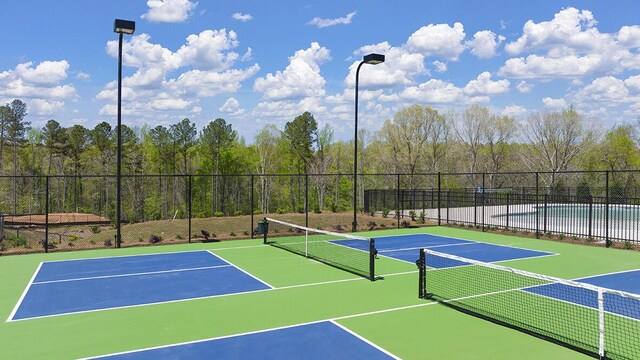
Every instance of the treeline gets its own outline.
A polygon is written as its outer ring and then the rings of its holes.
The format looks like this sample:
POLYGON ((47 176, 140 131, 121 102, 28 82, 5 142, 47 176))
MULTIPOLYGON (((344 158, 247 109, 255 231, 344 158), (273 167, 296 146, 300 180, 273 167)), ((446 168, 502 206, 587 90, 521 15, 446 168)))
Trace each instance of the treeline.
MULTIPOLYGON (((428 106, 412 105, 397 112, 391 119, 383 120, 380 130, 374 132, 364 128, 359 133, 359 173, 375 174, 403 173, 401 187, 408 190, 435 186, 433 177, 417 176, 422 173, 448 172, 489 173, 517 171, 547 171, 552 173, 541 178, 545 186, 552 188, 557 181, 556 173, 569 170, 618 170, 637 169, 640 162, 639 143, 635 123, 618 125, 610 129, 601 129, 572 108, 533 114, 522 122, 493 113, 486 107, 472 105, 462 110, 441 112, 428 106)), ((210 175, 191 185, 175 180, 156 180, 150 185, 141 180, 128 180, 125 196, 132 201, 130 216, 146 213, 145 207, 159 208, 160 217, 168 216, 182 199, 188 186, 198 186, 199 191, 192 193, 206 204, 195 210, 204 214, 227 213, 245 213, 250 210, 237 204, 247 202, 247 179, 241 181, 216 175, 241 174, 349 174, 353 172, 353 142, 334 139, 334 129, 329 125, 320 128, 312 113, 304 112, 290 121, 281 129, 267 124, 248 144, 225 119, 217 118, 200 130, 187 117, 169 126, 122 127, 122 174, 151 175, 183 174, 210 175), (149 187, 155 188, 158 198, 152 201, 148 199, 149 187)), ((2 175, 60 175, 115 174, 117 129, 106 122, 99 123, 92 130, 80 125, 65 127, 52 118, 43 128, 32 127, 27 119, 27 108, 20 99, 0 107, 0 171, 2 175)), ((261 176, 256 186, 262 211, 299 211, 306 186, 314 194, 312 207, 319 210, 348 208, 350 179, 346 177, 312 176, 306 185, 302 176, 282 180, 261 176)), ((92 212, 109 214, 114 192, 110 180, 105 180, 89 195, 75 180, 56 185, 63 195, 55 200, 77 210, 83 204, 92 204, 92 212)), ((3 185, 0 191, 6 199, 13 195, 14 214, 21 207, 19 189, 26 194, 37 190, 15 183, 3 185)), ((381 177, 361 183, 361 195, 365 188, 396 186, 391 177, 381 177)), ((464 181, 458 180, 453 186, 478 187, 480 177, 470 176, 464 181)), ((499 176, 488 176, 486 187, 501 187, 499 176)), ((615 180, 629 183, 629 178, 615 180)))

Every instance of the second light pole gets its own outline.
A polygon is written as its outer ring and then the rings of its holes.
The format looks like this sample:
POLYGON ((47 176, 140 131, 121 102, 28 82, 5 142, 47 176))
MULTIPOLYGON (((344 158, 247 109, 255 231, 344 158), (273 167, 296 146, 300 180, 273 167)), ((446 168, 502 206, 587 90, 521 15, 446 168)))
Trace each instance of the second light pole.
POLYGON ((355 124, 354 147, 354 167, 353 190, 353 215, 352 230, 353 232, 357 231, 357 173, 358 169, 357 162, 358 136, 358 96, 359 74, 360 69, 363 64, 369 64, 374 65, 382 63, 385 61, 385 55, 372 53, 363 57, 363 60, 359 64, 356 71, 355 88, 355 124))
POLYGON ((114 23, 114 32, 119 34, 118 68, 118 84, 117 107, 117 158, 116 191, 116 232, 115 247, 119 248, 121 244, 121 149, 122 145, 121 134, 121 104, 122 82, 122 54, 123 34, 133 34, 135 30, 135 22, 126 20, 116 19, 114 23))

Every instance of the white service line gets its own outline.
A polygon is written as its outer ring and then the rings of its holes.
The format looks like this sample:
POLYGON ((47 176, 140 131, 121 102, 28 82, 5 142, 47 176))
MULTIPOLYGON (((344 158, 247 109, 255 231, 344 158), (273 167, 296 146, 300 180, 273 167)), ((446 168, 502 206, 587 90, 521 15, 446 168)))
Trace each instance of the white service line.
POLYGON ((231 267, 234 265, 229 264, 225 265, 221 265, 193 268, 178 269, 147 272, 125 274, 109 275, 90 277, 69 279, 55 280, 48 281, 34 282, 35 285, 44 284, 57 283, 79 281, 99 279, 103 279, 134 276, 159 274, 168 273, 189 271, 211 269, 227 267, 231 267))

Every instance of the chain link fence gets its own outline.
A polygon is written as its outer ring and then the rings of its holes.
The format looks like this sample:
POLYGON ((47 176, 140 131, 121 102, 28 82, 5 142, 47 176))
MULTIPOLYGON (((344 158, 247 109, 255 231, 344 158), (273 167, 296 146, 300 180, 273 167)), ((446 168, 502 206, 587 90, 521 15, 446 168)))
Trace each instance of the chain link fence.
POLYGON ((457 225, 485 229, 500 229, 529 232, 538 236, 571 236, 611 245, 614 241, 640 244, 640 171, 553 172, 452 174, 359 174, 355 213, 353 207, 353 174, 164 175, 127 175, 122 177, 121 200, 121 241, 117 243, 116 194, 116 176, 89 175, 75 176, 0 176, 0 254, 6 254, 196 242, 222 241, 255 237, 258 220, 267 215, 286 221, 314 228, 333 231, 351 231, 355 219, 358 231, 431 225, 457 225))

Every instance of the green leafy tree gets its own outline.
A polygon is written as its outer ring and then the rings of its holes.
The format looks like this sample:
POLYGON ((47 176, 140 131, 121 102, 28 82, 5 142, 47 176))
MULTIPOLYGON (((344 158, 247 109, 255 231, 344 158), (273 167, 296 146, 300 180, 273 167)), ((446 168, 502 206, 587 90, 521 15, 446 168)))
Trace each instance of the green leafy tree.
POLYGON ((42 133, 45 146, 49 154, 48 159, 48 166, 47 173, 51 175, 51 170, 54 158, 55 157, 59 157, 65 153, 69 144, 68 143, 69 138, 67 133, 63 127, 61 127, 60 123, 55 120, 50 119, 42 129, 42 133))
MULTIPOLYGON (((299 174, 308 172, 308 167, 314 155, 314 151, 313 147, 317 140, 317 122, 311 113, 306 112, 301 115, 297 116, 294 120, 285 124, 284 135, 288 142, 291 156, 291 170, 299 174)), ((301 199, 301 177, 297 176, 297 198, 301 199)), ((301 210, 296 208, 296 200, 291 192, 291 203, 292 211, 301 210)), ((293 190, 293 177, 290 183, 293 190)))
POLYGON ((219 171, 220 157, 221 153, 230 149, 238 134, 232 128, 232 124, 227 124, 225 120, 221 118, 217 118, 206 126, 202 131, 200 141, 202 145, 211 156, 212 167, 212 194, 214 198, 212 202, 212 215, 217 211, 217 209, 219 194, 219 179, 216 175, 220 173, 219 171))
POLYGON ((196 143, 196 138, 197 134, 196 125, 190 122, 190 121, 187 117, 180 122, 171 126, 171 133, 177 148, 183 159, 183 173, 186 174, 189 172, 188 166, 189 158, 189 152, 196 143))

